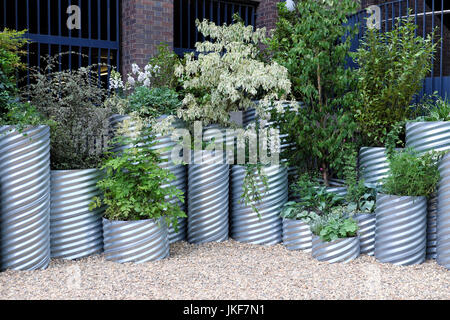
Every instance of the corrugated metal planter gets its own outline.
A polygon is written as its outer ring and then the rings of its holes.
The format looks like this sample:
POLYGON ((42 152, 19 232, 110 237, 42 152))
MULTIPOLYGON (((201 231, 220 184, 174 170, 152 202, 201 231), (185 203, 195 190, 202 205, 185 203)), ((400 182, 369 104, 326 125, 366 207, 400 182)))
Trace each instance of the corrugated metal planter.
POLYGON ((423 153, 431 150, 442 151, 450 149, 450 121, 437 121, 431 122, 410 122, 406 123, 406 147, 413 147, 416 151, 423 153))
POLYGON ((53 170, 51 173, 51 199, 50 222, 51 256, 53 258, 76 259, 103 252, 103 237, 102 216, 105 208, 96 209, 92 211, 89 210, 89 205, 93 197, 102 195, 96 184, 102 177, 102 172, 97 169, 88 169, 84 170, 53 170))
POLYGON ((375 247, 375 258, 381 262, 399 265, 410 265, 423 263, 425 259, 427 238, 426 239, 427 219, 427 201, 426 197, 413 197, 378 194, 376 204, 376 224, 375 247))
POLYGON ((312 256, 320 261, 325 261, 329 263, 335 263, 339 262, 346 263, 351 261, 357 258, 360 254, 360 248, 359 237, 344 238, 329 242, 325 242, 320 239, 321 238, 313 234, 312 247, 312 256))
POLYGON ((438 203, 437 226, 436 258, 438 264, 447 268, 450 269, 450 154, 446 154, 440 163, 439 168, 441 178, 438 190, 438 203))
POLYGON ((0 191, 1 203, 0 218, 0 267, 4 269, 27 270, 46 269, 49 263, 50 257, 50 129, 46 126, 39 126, 27 128, 21 133, 16 130, 14 126, 0 126, 0 191))
MULTIPOLYGON (((165 161, 160 166, 165 169, 169 170, 175 175, 176 179, 170 183, 171 185, 176 187, 185 194, 187 189, 187 173, 186 166, 182 164, 176 164, 171 161, 172 148, 178 143, 171 140, 171 135, 163 135, 159 134, 155 136, 155 143, 151 149, 160 152, 160 158, 165 161)), ((179 218, 179 230, 177 233, 171 226, 169 229, 169 237, 171 243, 184 240, 186 239, 186 230, 187 222, 185 218, 179 218)), ((130 116, 126 115, 113 115, 110 119, 110 135, 114 136, 121 125, 126 119, 130 119, 130 116)), ((184 124, 179 118, 172 123, 172 128, 184 128, 184 124)), ((186 205, 175 198, 168 200, 172 203, 178 203, 182 211, 186 211, 186 205)), ((120 146, 114 145, 112 152, 119 152, 132 146, 130 145, 120 146)), ((130 122, 129 127, 130 132, 129 136, 135 136, 136 132, 133 122, 130 122)), ((163 120, 167 116, 161 116, 158 120, 163 120)))
POLYGON ((231 226, 230 230, 232 238, 238 241, 255 244, 265 244, 270 245, 282 242, 282 220, 280 216, 281 209, 288 199, 288 191, 287 168, 281 165, 275 165, 262 168, 267 176, 268 191, 261 181, 257 187, 261 194, 263 194, 263 198, 259 203, 255 204, 259 211, 260 217, 255 213, 250 205, 246 205, 241 199, 243 191, 243 182, 246 174, 246 170, 244 166, 234 165, 231 170, 231 213, 230 218, 231 222, 231 226))
POLYGON ((303 250, 307 252, 311 252, 312 248, 312 233, 309 224, 302 220, 287 219, 283 219, 283 243, 286 248, 290 250, 303 250))
POLYGON ((428 199, 427 208, 427 242, 426 259, 436 259, 436 253, 437 231, 437 220, 438 200, 437 193, 428 199))
POLYGON ((386 149, 378 147, 361 147, 359 155, 359 168, 362 178, 367 186, 373 187, 382 184, 382 180, 388 176, 389 172, 389 165, 386 154, 386 149))
POLYGON ((129 262, 140 263, 158 260, 168 257, 169 253, 169 246, 168 227, 163 217, 157 221, 153 220, 127 221, 110 221, 103 218, 104 242, 104 252, 106 260, 121 263, 125 263, 129 262))
POLYGON ((372 256, 374 255, 375 243, 376 216, 374 213, 369 213, 363 214, 359 213, 361 214, 356 214, 351 217, 356 220, 358 224, 358 232, 360 240, 360 254, 366 254, 372 256))
POLYGON ((229 232, 229 165, 225 163, 223 156, 214 156, 210 162, 200 163, 191 163, 188 167, 188 241, 192 243, 218 242, 227 240, 229 232))

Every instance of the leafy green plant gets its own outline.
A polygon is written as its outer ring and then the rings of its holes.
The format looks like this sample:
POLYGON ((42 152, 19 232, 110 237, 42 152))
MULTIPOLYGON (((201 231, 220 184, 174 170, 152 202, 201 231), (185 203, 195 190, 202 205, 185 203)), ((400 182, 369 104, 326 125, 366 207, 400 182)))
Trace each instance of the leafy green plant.
POLYGON ((305 209, 304 205, 302 203, 298 203, 294 201, 290 201, 285 204, 280 214, 280 217, 287 219, 300 220, 305 221, 303 222, 309 223, 318 218, 318 216, 315 212, 306 210, 305 209))
POLYGON ((348 143, 355 137, 356 124, 353 120, 353 115, 347 112, 350 105, 355 103, 356 75, 346 64, 350 54, 351 36, 357 31, 347 23, 347 16, 358 9, 357 1, 346 0, 330 5, 324 1, 308 0, 294 0, 294 11, 289 11, 283 1, 278 4, 278 21, 272 37, 268 41, 270 57, 288 69, 294 98, 304 103, 303 107, 296 110, 288 110, 283 114, 272 113, 271 118, 279 127, 282 134, 288 134, 295 148, 286 155, 290 163, 301 164, 309 169, 319 169, 327 186, 331 177, 341 175, 344 164, 344 156, 352 146, 348 143), (312 156, 313 162, 308 162, 312 156))
POLYGON ((356 61, 360 67, 356 72, 358 79, 358 90, 361 104, 353 104, 352 110, 361 132, 364 144, 368 146, 383 146, 386 140, 386 136, 394 124, 407 119, 411 117, 410 103, 422 86, 422 81, 432 69, 432 58, 438 44, 434 31, 425 38, 415 35, 416 27, 412 16, 407 19, 398 19, 392 31, 384 32, 373 29, 367 31, 356 54, 356 61))
POLYGON ((345 198, 340 195, 328 191, 326 187, 317 183, 313 182, 309 174, 302 174, 296 183, 291 187, 295 195, 300 199, 296 207, 303 209, 301 211, 313 212, 319 215, 326 215, 332 212, 333 209, 341 205, 345 202, 345 198))
POLYGON ((166 200, 176 198, 184 203, 184 198, 181 191, 168 184, 176 178, 171 172, 160 167, 161 160, 158 153, 152 149, 154 138, 149 130, 134 139, 121 137, 114 142, 135 146, 132 148, 126 149, 119 155, 111 155, 105 160, 101 169, 106 171, 106 177, 98 182, 98 186, 104 193, 104 197, 95 197, 90 205, 91 210, 104 205, 108 206, 105 212, 105 217, 110 220, 123 220, 127 221, 149 219, 158 219, 164 216, 168 224, 172 223, 177 229, 177 218, 186 216, 181 210, 178 205, 166 200))
POLYGON ((387 194, 401 196, 429 196, 435 192, 438 181, 439 183, 440 175, 437 166, 439 159, 443 156, 444 152, 438 152, 434 151, 420 155, 412 148, 408 148, 401 151, 395 151, 389 154, 388 158, 390 170, 389 175, 384 181, 382 191, 387 194))
POLYGON ((93 141, 102 141, 102 135, 106 135, 108 119, 112 112, 101 105, 107 93, 97 78, 90 75, 97 73, 97 66, 84 67, 74 70, 54 71, 59 69, 58 55, 53 57, 47 57, 43 69, 32 69, 31 75, 32 81, 29 87, 25 87, 22 92, 23 100, 29 100, 39 113, 47 119, 54 121, 57 125, 52 128, 51 139, 51 164, 53 169, 79 169, 94 168, 98 166, 102 159, 101 149, 93 145, 93 141))
POLYGON ((153 87, 158 88, 163 88, 163 87, 175 90, 180 86, 179 78, 175 76, 175 69, 177 65, 181 63, 180 59, 176 53, 165 43, 161 43, 157 48, 157 54, 149 59, 149 64, 159 67, 158 72, 153 75, 153 87))
POLYGON ((447 98, 443 98, 435 92, 433 95, 424 98, 424 100, 418 105, 414 106, 417 111, 421 113, 421 115, 417 117, 414 121, 450 121, 450 102, 447 98))
POLYGON ((358 226, 356 221, 352 218, 348 218, 344 217, 340 214, 332 214, 328 215, 322 216, 314 220, 311 224, 311 230, 313 234, 320 237, 322 241, 328 242, 337 240, 341 238, 346 238, 353 237, 357 236, 358 226))
POLYGON ((127 110, 125 110, 127 114, 134 112, 138 113, 141 117, 148 118, 150 117, 157 118, 162 115, 172 115, 176 114, 177 109, 181 106, 181 102, 176 91, 165 87, 157 88, 137 87, 128 97, 129 102, 127 110))

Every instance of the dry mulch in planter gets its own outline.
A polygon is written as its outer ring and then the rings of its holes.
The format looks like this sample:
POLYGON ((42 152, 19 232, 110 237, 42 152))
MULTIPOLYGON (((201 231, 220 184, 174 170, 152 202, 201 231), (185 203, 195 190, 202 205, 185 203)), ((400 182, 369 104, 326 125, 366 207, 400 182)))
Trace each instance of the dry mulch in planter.
POLYGON ((118 264, 106 261, 101 254, 76 261, 53 260, 47 270, 27 272, 9 271, 0 273, 0 299, 450 299, 450 271, 436 264, 435 260, 429 260, 420 265, 404 267, 378 263, 374 257, 362 256, 347 264, 331 264, 319 262, 312 258, 310 254, 300 251, 289 251, 281 245, 271 246, 248 245, 231 240, 226 242, 195 245, 182 242, 171 245, 170 258, 155 262, 140 264, 118 264))

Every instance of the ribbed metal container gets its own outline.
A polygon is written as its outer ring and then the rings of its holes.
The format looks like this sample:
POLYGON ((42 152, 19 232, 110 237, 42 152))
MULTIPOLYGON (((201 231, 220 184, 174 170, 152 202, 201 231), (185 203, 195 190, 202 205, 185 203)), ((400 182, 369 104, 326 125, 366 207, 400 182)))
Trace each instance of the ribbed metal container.
MULTIPOLYGON (((176 164, 171 161, 172 148, 178 143, 171 140, 171 135, 163 135, 159 134, 155 136, 154 145, 150 148, 153 150, 157 150, 160 154, 160 158, 165 161, 160 166, 165 169, 170 170, 177 178, 169 184, 176 187, 185 194, 187 189, 187 173, 186 166, 182 164, 176 164)), ((177 233, 171 226, 169 229, 169 237, 171 243, 184 240, 186 239, 186 231, 187 222, 185 218, 179 218, 179 230, 177 233)), ((130 116, 124 115, 117 115, 117 114, 110 117, 109 121, 110 127, 110 135, 112 136, 116 134, 118 129, 125 120, 130 118, 130 116)), ((181 210, 186 211, 186 205, 175 198, 173 199, 167 199, 172 203, 176 203, 180 206, 181 210)), ((184 124, 179 118, 172 123, 173 128, 180 128, 184 127, 184 124)), ((119 152, 132 146, 126 145, 124 146, 113 146, 113 152, 119 152)), ((136 134, 134 124, 130 123, 129 128, 130 132, 130 136, 134 136, 136 134)), ((159 121, 163 120, 167 116, 163 116, 158 119, 159 121)))
POLYGON ((437 227, 438 199, 437 194, 435 194, 428 199, 427 208, 427 242, 426 259, 436 259, 436 253, 437 231, 437 227))
POLYGON ((129 262, 140 263, 158 260, 168 257, 169 253, 169 248, 168 227, 163 217, 157 221, 153 220, 129 221, 110 221, 103 218, 104 246, 104 252, 106 260, 121 263, 125 263, 129 262))
POLYGON ((369 213, 363 214, 359 213, 361 214, 356 214, 351 217, 356 220, 358 224, 358 230, 360 241, 360 254, 366 254, 372 256, 374 255, 375 243, 376 216, 374 213, 369 213))
POLYGON ((27 128, 21 134, 12 126, 0 126, 0 133, 0 265, 1 269, 30 270, 43 269, 47 268, 50 258, 50 130, 48 126, 39 126, 27 128))
POLYGON ((406 123, 406 147, 413 147, 416 151, 423 153, 431 150, 442 151, 450 149, 450 121, 437 121, 431 122, 410 122, 406 123))
POLYGON ((359 168, 361 176, 367 186, 373 187, 382 184, 382 180, 388 176, 389 172, 389 165, 386 154, 386 149, 378 147, 361 147, 359 155, 359 168))
POLYGON ((229 165, 225 163, 224 158, 216 156, 212 158, 210 163, 191 163, 188 167, 188 241, 192 243, 219 242, 227 240, 229 232, 229 165))
POLYGON ((331 263, 335 263, 339 262, 346 263, 351 261, 357 258, 360 254, 360 248, 359 237, 344 238, 329 242, 325 242, 320 239, 321 238, 313 234, 312 247, 312 256, 320 261, 325 261, 331 263))
POLYGON ((408 265, 419 264, 425 261, 427 239, 426 235, 427 225, 427 201, 426 197, 393 196, 393 195, 378 194, 376 202, 376 224, 375 247, 375 258, 381 262, 399 265, 408 265))
POLYGON ((438 203, 437 226, 436 257, 436 260, 438 264, 447 268, 450 269, 450 154, 446 154, 439 164, 439 169, 441 178, 438 189, 438 203))
POLYGON ((270 245, 282 242, 282 220, 280 216, 281 209, 288 199, 288 191, 287 168, 279 165, 264 167, 262 169, 267 176, 268 191, 262 182, 258 183, 257 187, 263 198, 259 203, 255 203, 260 215, 254 212, 251 205, 246 205, 241 198, 243 191, 243 182, 246 174, 246 170, 244 166, 234 165, 231 169, 231 209, 230 220, 231 226, 230 230, 232 238, 238 241, 255 244, 265 244, 270 245))
POLYGON ((307 252, 311 252, 312 248, 312 233, 308 224, 302 220, 287 219, 283 219, 283 243, 286 248, 290 250, 303 250, 307 252))
POLYGON ((103 236, 102 217, 105 208, 99 208, 92 211, 89 210, 89 205, 93 197, 101 195, 101 192, 96 185, 103 175, 101 171, 97 169, 88 169, 84 170, 55 170, 51 171, 51 199, 50 222, 51 258, 76 259, 103 252, 103 236))

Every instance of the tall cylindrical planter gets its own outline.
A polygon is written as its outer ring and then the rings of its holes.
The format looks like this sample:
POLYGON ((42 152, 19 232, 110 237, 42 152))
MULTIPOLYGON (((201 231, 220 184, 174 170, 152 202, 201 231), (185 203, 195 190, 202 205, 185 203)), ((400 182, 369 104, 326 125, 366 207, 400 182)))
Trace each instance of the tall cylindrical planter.
POLYGON ((303 250, 307 252, 311 252, 312 248, 312 233, 309 224, 302 220, 287 219, 283 219, 283 244, 287 249, 292 250, 303 250))
POLYGON ((406 122, 406 146, 414 148, 417 151, 421 153, 427 152, 432 150, 441 151, 450 150, 450 121, 430 121, 428 122, 406 122))
POLYGON ((388 176, 389 172, 389 165, 386 154, 386 148, 374 147, 361 147, 359 155, 359 168, 361 176, 367 186, 373 187, 382 184, 382 180, 388 176))
POLYGON ((374 255, 375 243, 376 216, 374 213, 368 213, 364 214, 360 213, 352 216, 358 223, 358 231, 360 242, 360 254, 366 254, 372 256, 374 255))
POLYGON ((445 268, 450 269, 450 154, 446 154, 439 164, 439 170, 441 178, 438 189, 438 205, 437 224, 436 259, 437 263, 445 268))
POLYGON ((427 224, 427 201, 426 197, 415 197, 378 194, 376 202, 376 224, 375 247, 375 258, 381 262, 399 265, 408 265, 419 264, 424 262, 426 254, 426 246, 427 240, 426 236, 427 224))
POLYGON ((51 253, 51 258, 76 259, 82 258, 92 254, 101 253, 103 250, 103 236, 102 217, 105 207, 89 210, 89 205, 94 197, 101 196, 101 192, 96 184, 102 178, 103 174, 99 169, 86 169, 84 170, 55 170, 51 171, 51 194, 50 227, 51 253))
POLYGON ((0 269, 30 270, 43 269, 47 268, 50 258, 50 130, 48 126, 29 127, 20 132, 13 126, 1 126, 0 131, 0 231, 0 269))
MULTIPOLYGON (((219 156, 214 156, 206 161, 207 152, 202 152, 201 158, 204 162, 191 163, 188 167, 188 242, 193 243, 218 242, 227 240, 229 233, 229 165, 225 163, 223 155, 219 156)), ((197 162, 199 157, 194 157, 197 162)))
POLYGON ((339 262, 346 263, 351 261, 357 258, 360 254, 360 250, 359 237, 354 237, 338 239, 334 241, 326 242, 322 241, 319 236, 313 235, 312 246, 312 256, 320 261, 324 261, 330 263, 335 263, 339 262))
POLYGON ((259 215, 253 210, 251 204, 246 205, 241 198, 243 191, 243 184, 247 169, 243 166, 235 165, 231 169, 231 211, 230 220, 231 226, 230 230, 232 238, 238 241, 255 244, 276 244, 282 242, 282 220, 280 216, 281 209, 288 199, 288 191, 287 168, 281 165, 274 165, 261 168, 267 178, 267 188, 261 180, 256 186, 262 196, 261 201, 252 204, 258 209, 259 215))
MULTIPOLYGON (((160 166, 165 169, 170 170, 177 178, 169 184, 176 187, 185 194, 187 189, 187 173, 186 166, 180 163, 175 163, 171 160, 172 148, 177 145, 177 142, 173 141, 170 135, 157 134, 154 141, 155 143, 150 149, 160 152, 160 157, 163 161, 160 166)), ((178 218, 178 233, 171 225, 169 228, 169 235, 170 243, 185 240, 187 232, 186 228, 187 224, 186 218, 178 218)), ((110 136, 116 135, 118 130, 125 120, 129 120, 132 118, 127 115, 119 115, 117 114, 110 117, 109 121, 110 127, 110 136)), ((131 137, 137 134, 135 125, 132 121, 128 123, 129 132, 128 136, 131 137)), ((115 145, 111 148, 113 152, 119 152, 132 146, 130 145, 115 145)), ((186 211, 186 205, 176 198, 168 200, 172 203, 177 203, 182 211, 186 211)), ((171 123, 173 129, 185 127, 183 123, 180 119, 177 119, 171 123)), ((157 119, 161 121, 167 117, 163 116, 157 119)))
POLYGON ((437 194, 433 194, 428 200, 427 207, 427 242, 426 259, 436 259, 436 254, 437 232, 437 223, 438 203, 438 199, 437 194))
POLYGON ((129 262, 140 263, 158 260, 168 257, 169 253, 169 246, 168 227, 163 217, 158 220, 153 219, 136 221, 111 221, 103 218, 104 246, 104 252, 106 260, 121 263, 125 263, 129 262))

